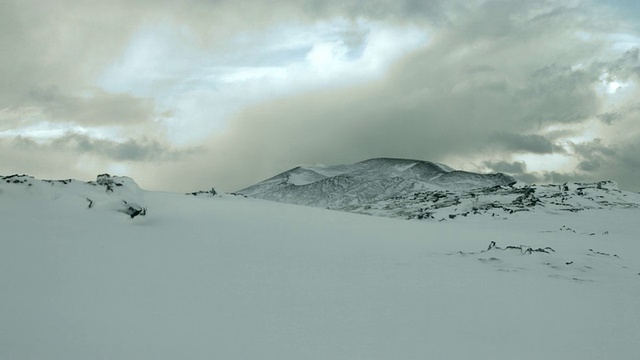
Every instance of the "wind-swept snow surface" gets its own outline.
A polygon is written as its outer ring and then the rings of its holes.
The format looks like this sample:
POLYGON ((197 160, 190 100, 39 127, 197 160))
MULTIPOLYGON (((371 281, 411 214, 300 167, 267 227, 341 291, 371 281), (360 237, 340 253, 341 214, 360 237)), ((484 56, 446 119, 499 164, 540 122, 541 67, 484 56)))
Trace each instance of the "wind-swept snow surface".
POLYGON ((3 182, 0 191, 0 359, 482 359, 636 359, 640 351, 640 225, 638 208, 588 209, 578 212, 517 212, 508 217, 459 217, 451 221, 410 221, 359 215, 230 196, 203 197, 140 191, 148 214, 132 218, 107 206, 89 208, 83 188, 3 182))

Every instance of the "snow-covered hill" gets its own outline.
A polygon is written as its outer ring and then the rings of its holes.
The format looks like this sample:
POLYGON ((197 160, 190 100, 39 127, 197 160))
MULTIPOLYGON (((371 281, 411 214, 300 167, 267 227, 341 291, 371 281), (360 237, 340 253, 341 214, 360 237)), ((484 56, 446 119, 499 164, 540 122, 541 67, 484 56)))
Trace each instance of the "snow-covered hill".
POLYGON ((132 218, 139 215, 144 216, 146 213, 146 209, 143 192, 135 182, 129 177, 112 176, 108 174, 97 175, 96 181, 84 182, 71 179, 61 180, 39 180, 29 176, 16 174, 8 176, 0 176, 0 192, 6 207, 10 201, 17 202, 49 200, 90 209, 98 209, 116 211, 127 214, 132 218))
POLYGON ((263 199, 296 204, 338 209, 348 206, 366 204, 409 194, 418 191, 453 190, 467 190, 477 188, 513 184, 516 180, 504 174, 479 174, 454 170, 444 165, 418 160, 376 158, 349 165, 342 165, 322 167, 297 167, 237 192, 242 194, 263 199))
MULTIPOLYGON (((633 206, 604 206, 596 191, 628 199, 608 184, 583 189, 585 202, 597 205, 578 212, 554 210, 517 211, 507 216, 457 216, 454 221, 411 221, 360 215, 209 192, 193 195, 142 191, 129 178, 101 177, 96 182, 42 181, 24 176, 3 177, 0 186, 0 359, 374 359, 636 359, 640 349, 640 240, 640 210, 633 206), (123 206, 124 201, 149 209, 144 216, 131 217, 123 206)), ((580 191, 570 186, 568 190, 538 187, 521 201, 534 201, 533 196, 564 205, 561 198, 542 196, 558 191, 562 194, 580 191)), ((478 205, 491 203, 491 193, 481 195, 478 205)))
POLYGON ((609 181, 601 181, 594 183, 575 183, 536 185, 497 186, 467 190, 449 190, 419 191, 387 199, 368 202, 337 208, 344 211, 380 216, 410 219, 433 219, 441 221, 476 215, 507 218, 518 212, 545 212, 549 213, 578 212, 590 209, 611 209, 640 208, 640 194, 618 190, 616 183, 609 181))
POLYGON ((351 165, 342 165, 327 167, 298 167, 240 191, 241 194, 263 199, 371 215, 409 219, 426 219, 447 220, 470 215, 484 215, 494 217, 507 217, 517 212, 547 211, 554 212, 577 212, 587 209, 640 208, 640 194, 620 191, 615 183, 608 181, 592 183, 568 183, 556 185, 530 185, 518 183, 511 177, 501 174, 484 175, 454 170, 444 165, 424 161, 396 159, 372 159, 351 165))

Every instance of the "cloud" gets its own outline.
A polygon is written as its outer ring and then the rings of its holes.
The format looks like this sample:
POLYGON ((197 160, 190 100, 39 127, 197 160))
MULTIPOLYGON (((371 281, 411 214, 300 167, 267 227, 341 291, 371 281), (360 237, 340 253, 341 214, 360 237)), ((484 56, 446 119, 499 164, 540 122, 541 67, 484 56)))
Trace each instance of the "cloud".
MULTIPOLYGON (((0 174, 25 173, 40 178, 49 179, 74 178, 87 180, 94 179, 97 174, 107 172, 123 175, 134 175, 137 182, 143 187, 159 190, 167 190, 167 183, 154 177, 154 170, 160 167, 176 166, 176 164, 188 164, 190 159, 197 158, 204 150, 198 147, 175 148, 160 139, 144 138, 132 138, 118 142, 105 139, 97 139, 84 134, 69 133, 60 137, 45 141, 20 136, 13 138, 0 138, 0 174), (131 169, 138 168, 151 170, 145 176, 131 169)), ((187 177, 183 172, 183 178, 187 177)))
MULTIPOLYGON (((97 3, 77 0, 64 0, 44 3, 33 0, 0 2, 0 45, 3 50, 0 67, 0 131, 21 129, 44 117, 49 122, 78 124, 85 128, 116 127, 125 139, 102 139, 74 132, 43 143, 24 136, 18 140, 1 140, 3 169, 23 164, 25 169, 77 172, 119 162, 135 163, 130 172, 154 188, 188 190, 215 185, 233 191, 299 164, 346 163, 379 156, 418 158, 448 163, 449 159, 469 159, 490 166, 528 173, 511 158, 513 154, 558 154, 570 132, 599 117, 608 127, 597 135, 613 153, 587 146, 575 148, 578 169, 566 169, 561 173, 541 173, 540 178, 612 175, 631 185, 636 174, 633 150, 638 148, 636 114, 629 102, 639 94, 629 86, 628 99, 619 94, 615 103, 600 89, 608 80, 638 82, 638 50, 631 48, 618 55, 612 33, 628 31, 626 24, 604 7, 586 0, 532 1, 301 0, 256 1, 196 0, 187 2, 139 0, 97 3), (171 54, 177 64, 192 54, 216 55, 229 49, 229 38, 239 41, 271 27, 317 23, 336 16, 356 23, 361 18, 377 19, 388 24, 413 24, 429 32, 429 44, 397 61, 383 77, 336 87, 296 88, 295 95, 272 87, 277 99, 255 96, 262 101, 227 120, 224 128, 201 143, 198 152, 177 150, 163 141, 167 129, 157 130, 158 124, 195 129, 188 114, 177 112, 169 120, 158 119, 157 109, 172 110, 172 92, 165 99, 153 98, 142 83, 133 90, 101 90, 98 86, 110 67, 115 69, 140 29, 169 26, 190 42, 185 49, 171 54), (561 125, 565 130, 552 132, 548 129, 561 125), (89 167, 83 157, 97 161, 89 167), (149 131, 149 141, 140 136, 149 131), (26 151, 16 152, 17 143, 26 151)), ((179 81, 185 74, 172 68, 147 66, 145 62, 134 69, 146 69, 155 91, 171 81, 179 81)), ((352 47, 339 42, 330 43, 347 59, 352 48, 364 48, 363 34, 357 33, 352 47)), ((229 103, 252 93, 250 85, 234 88, 234 94, 220 97, 229 103)), ((310 49, 293 47, 275 53, 304 58, 310 49)), ((181 93, 186 97, 201 93, 203 85, 181 93)), ((186 88, 202 80, 189 78, 182 83, 186 88)), ((205 114, 200 113, 203 124, 212 122, 205 114)), ((206 98, 192 105, 200 109, 206 98)), ((139 51, 156 50, 153 44, 139 51)), ((229 89, 229 84, 219 83, 220 89, 229 89)), ((204 61, 193 66, 210 65, 204 61)), ((244 52, 234 58, 244 59, 244 52)))
POLYGON ((454 22, 440 30, 427 47, 408 56, 396 64, 385 78, 362 85, 298 95, 267 103, 248 109, 230 123, 225 133, 210 139, 214 168, 247 167, 244 179, 233 183, 222 182, 221 187, 236 189, 300 164, 353 162, 377 156, 419 158, 445 162, 451 156, 468 157, 483 153, 506 158, 513 149, 537 153, 551 153, 560 149, 540 135, 534 135, 544 126, 556 124, 578 124, 593 118, 601 112, 602 101, 593 86, 600 76, 599 68, 591 67, 593 56, 604 48, 600 41, 583 41, 576 37, 576 29, 593 29, 597 37, 599 18, 578 8, 551 7, 550 3, 510 2, 490 1, 472 13, 461 13, 454 22), (490 143, 499 137, 506 148, 497 151, 490 143), (219 157, 226 153, 233 153, 232 157, 219 157), (580 63, 588 65, 581 67, 572 66, 580 63))
MULTIPOLYGON (((415 1, 411 0, 392 1, 388 0, 358 1, 279 0, 271 2, 252 0, 240 2, 228 0, 213 1, 197 0, 187 2, 139 0, 117 0, 106 3, 95 3, 79 0, 65 0, 43 3, 32 0, 9 0, 0 2, 0 47, 4 50, 0 61, 0 111, 30 108, 35 107, 48 121, 77 123, 85 126, 120 125, 146 121, 153 117, 154 101, 143 96, 101 90, 95 86, 108 67, 113 67, 141 30, 170 28, 179 34, 171 40, 184 45, 171 53, 163 52, 159 43, 147 43, 148 47, 134 50, 147 52, 161 59, 169 57, 175 62, 195 67, 203 65, 207 56, 227 51, 230 40, 242 42, 242 36, 253 36, 269 26, 282 27, 281 23, 293 25, 310 24, 317 20, 338 17, 354 22, 361 18, 382 19, 397 22, 406 22, 409 18, 433 21, 445 17, 447 2, 440 0, 415 1), (200 60, 189 64, 189 57, 200 60)), ((165 61, 160 68, 152 67, 158 60, 151 58, 152 62, 139 64, 136 68, 150 76, 168 81, 180 81, 180 68, 170 68, 165 61)), ((252 54, 242 54, 232 64, 256 57, 252 54)), ((163 86, 156 82, 153 87, 163 86)))
POLYGON ((520 152, 538 154, 551 154, 557 152, 564 152, 563 148, 553 143, 543 136, 539 135, 527 135, 503 133, 498 133, 493 136, 492 139, 496 145, 509 152, 520 152))
POLYGON ((611 157, 616 156, 616 151, 613 147, 605 145, 601 139, 597 138, 589 142, 574 144, 572 146, 577 155, 586 158, 592 158, 595 156, 602 156, 611 157))
POLYGON ((113 4, 93 3, 81 1, 60 1, 43 3, 36 1, 10 1, 0 3, 0 32, 5 35, 0 38, 0 45, 4 51, 0 61, 0 108, 21 105, 28 93, 34 89, 53 86, 60 88, 62 92, 81 91, 104 66, 119 52, 121 47, 136 26, 134 6, 130 8, 131 12, 118 12, 113 4))
POLYGON ((54 121, 75 123, 87 126, 94 126, 117 125, 122 126, 133 125, 151 121, 155 114, 154 106, 150 100, 123 93, 108 93, 99 89, 86 96, 73 96, 62 94, 57 87, 44 88, 31 90, 28 94, 31 106, 40 108, 50 121, 54 121))
POLYGON ((610 79, 615 80, 626 80, 632 77, 640 78, 640 48, 635 47, 623 53, 625 54, 614 62, 608 64, 607 68, 610 79))
POLYGON ((145 138, 139 139, 128 139, 122 142, 118 142, 110 140, 93 138, 84 134, 72 133, 43 142, 36 141, 27 137, 18 137, 13 140, 13 145, 21 150, 37 152, 44 152, 48 151, 59 152, 72 153, 76 156, 89 155, 98 157, 104 159, 120 162, 135 162, 148 161, 153 162, 174 161, 178 161, 185 158, 191 153, 198 151, 198 148, 175 149, 165 143, 152 139, 145 138))
MULTIPOLYGON (((64 0, 45 3, 33 0, 9 0, 0 2, 0 48, 4 49, 0 62, 0 123, 3 171, 18 170, 44 176, 84 176, 93 169, 119 162, 142 163, 175 159, 177 152, 162 141, 140 140, 140 134, 147 133, 166 136, 166 130, 156 127, 170 123, 164 119, 157 119, 156 107, 168 110, 149 97, 128 92, 102 90, 97 86, 106 69, 122 56, 131 40, 142 27, 167 26, 177 29, 189 40, 190 52, 209 54, 224 50, 229 39, 255 33, 271 25, 311 23, 333 17, 345 18, 350 21, 366 18, 401 23, 418 19, 424 24, 444 21, 449 6, 447 1, 379 0, 365 2, 359 1, 278 0, 271 2, 252 0, 240 2, 228 0, 215 1, 197 0, 187 2, 139 0, 128 1, 120 0, 96 3, 79 0, 64 0), (28 135, 12 138, 26 129, 43 127, 59 138, 37 141, 28 135), (90 131, 93 135, 106 130, 112 139, 100 139, 77 133, 59 136, 59 130, 90 131), (53 124, 61 124, 57 131, 49 131, 53 124), (124 133, 125 137, 138 136, 138 140, 122 139, 124 133)), ((228 144, 222 153, 232 153, 233 141, 218 140, 211 156, 217 158, 218 143, 228 144)), ((178 151, 180 156, 201 158, 195 153, 178 151)), ((174 122, 188 123, 190 118, 175 116, 174 122)), ((176 76, 181 74, 157 73, 153 76, 176 76)), ((178 52, 176 59, 186 55, 178 52)))
POLYGON ((638 157, 638 151, 640 151, 640 131, 636 131, 634 136, 623 142, 618 143, 614 145, 606 144, 599 138, 587 143, 574 145, 575 152, 582 160, 578 169, 588 173, 592 176, 597 176, 607 178, 615 177, 623 186, 635 189, 640 189, 640 183, 638 179, 640 175, 640 161, 638 157))
POLYGON ((137 139, 130 139, 120 142, 103 139, 97 139, 81 134, 70 133, 64 136, 45 142, 27 137, 18 137, 10 139, 0 139, 0 174, 26 173, 41 178, 64 178, 93 179, 96 174, 104 172, 118 172, 122 175, 127 175, 128 167, 143 163, 153 166, 183 161, 199 151, 199 148, 189 148, 175 149, 161 141, 147 138, 137 139))
POLYGON ((526 163, 522 161, 509 162, 505 161, 486 161, 482 163, 493 172, 499 172, 508 174, 512 175, 519 174, 524 174, 526 171, 526 163))
POLYGON ((62 0, 44 3, 36 0, 5 0, 0 3, 0 43, 4 55, 0 59, 0 108, 14 105, 23 99, 24 94, 36 88, 56 86, 64 93, 73 92, 95 80, 104 67, 110 64, 122 51, 132 35, 142 27, 149 24, 172 24, 193 35, 197 44, 202 47, 220 45, 232 35, 283 21, 291 23, 308 22, 323 18, 337 16, 355 19, 361 17, 403 20, 408 18, 435 19, 444 18, 448 2, 441 0, 374 0, 370 1, 318 0, 280 0, 267 2, 256 0, 243 1, 223 0, 216 1, 202 0, 179 2, 164 0, 118 0, 98 3, 80 0, 62 0))
POLYGON ((17 107, 15 108, 8 108, 0 109, 0 132, 8 131, 12 129, 26 127, 31 125, 38 120, 34 118, 40 113, 39 109, 32 107, 17 107))
POLYGON ((597 115, 598 119, 602 121, 604 123, 608 125, 612 125, 615 121, 619 119, 621 115, 617 112, 608 112, 597 115))
POLYGON ((568 182, 576 182, 585 181, 585 176, 571 172, 567 173, 563 173, 555 171, 551 171, 547 172, 543 172, 541 176, 537 178, 543 183, 562 184, 568 182))

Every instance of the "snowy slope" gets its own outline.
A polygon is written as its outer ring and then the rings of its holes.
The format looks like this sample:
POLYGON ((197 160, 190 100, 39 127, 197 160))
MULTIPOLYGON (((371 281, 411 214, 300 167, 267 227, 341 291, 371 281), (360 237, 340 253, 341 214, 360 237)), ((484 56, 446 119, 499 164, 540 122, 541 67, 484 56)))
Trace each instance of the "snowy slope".
POLYGON ((144 193, 132 179, 128 177, 112 176, 108 174, 98 175, 96 181, 84 182, 71 179, 61 180, 38 180, 30 176, 17 174, 8 176, 0 176, 0 193, 6 205, 9 201, 26 202, 33 202, 37 203, 44 200, 49 200, 57 203, 94 209, 105 209, 125 213, 132 218, 139 215, 144 216, 146 212, 144 193))
POLYGON ((27 179, 32 184, 0 182, 0 359, 502 359, 636 359, 640 349, 640 269, 639 212, 637 208, 588 209, 578 212, 517 212, 508 217, 458 217, 453 221, 410 221, 358 215, 225 195, 208 197, 141 191, 148 213, 134 218, 110 206, 88 207, 86 197, 104 195, 103 203, 114 196, 101 186, 75 182, 50 184, 27 179))
POLYGON ((498 186, 468 190, 451 190, 419 191, 388 199, 376 200, 339 208, 344 211, 380 216, 410 219, 435 219, 441 221, 470 216, 485 216, 507 218, 518 212, 541 212, 548 213, 577 212, 592 209, 615 209, 640 208, 640 194, 619 190, 616 183, 609 181, 601 181, 594 183, 575 183, 534 185, 498 186))
POLYGON ((453 170, 445 165, 419 160, 376 158, 349 165, 342 165, 323 167, 297 167, 254 185, 238 192, 242 194, 263 199, 296 204, 339 209, 343 207, 373 202, 424 190, 463 190, 515 183, 515 179, 503 174, 479 174, 453 170))

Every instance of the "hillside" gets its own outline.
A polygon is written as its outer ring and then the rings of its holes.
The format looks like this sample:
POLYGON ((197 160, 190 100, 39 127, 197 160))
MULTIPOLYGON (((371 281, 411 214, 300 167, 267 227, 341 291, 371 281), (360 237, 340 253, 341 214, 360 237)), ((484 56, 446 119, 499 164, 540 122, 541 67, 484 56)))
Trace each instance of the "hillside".
POLYGON ((406 219, 423 219, 448 220, 471 215, 481 215, 495 217, 508 217, 517 212, 577 212, 589 209, 640 208, 640 194, 620 191, 614 182, 604 181, 593 183, 575 183, 532 185, 517 182, 511 177, 501 174, 479 174, 454 170, 446 165, 416 160, 392 159, 372 159, 354 164, 323 167, 297 167, 242 190, 240 194, 267 200, 332 209, 355 213, 406 219))
POLYGON ((514 184, 516 180, 504 174, 479 174, 454 170, 444 165, 418 160, 376 158, 349 165, 342 165, 322 167, 297 167, 237 192, 242 194, 263 199, 296 204, 338 209, 345 206, 369 203, 409 194, 416 191, 437 190, 464 190, 501 185, 514 184))

